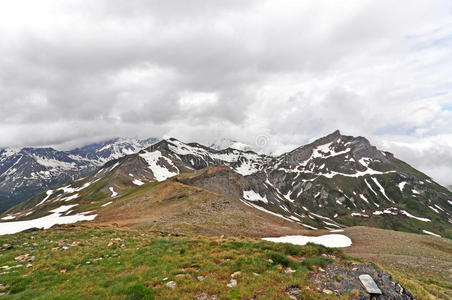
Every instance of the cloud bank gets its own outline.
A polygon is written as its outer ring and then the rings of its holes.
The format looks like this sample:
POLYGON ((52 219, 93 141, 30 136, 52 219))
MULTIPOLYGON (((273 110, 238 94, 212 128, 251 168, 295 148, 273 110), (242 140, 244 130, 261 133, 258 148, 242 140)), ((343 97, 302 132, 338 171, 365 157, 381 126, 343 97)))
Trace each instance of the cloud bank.
POLYGON ((147 137, 152 136, 177 137, 183 140, 206 143, 217 137, 231 137, 253 145, 260 136, 267 136, 266 150, 276 152, 290 149, 336 129, 346 134, 366 136, 374 143, 447 184, 452 184, 452 12, 451 1, 349 1, 345 4, 337 1, 173 1, 115 0, 83 1, 34 1, 16 0, 0 2, 0 146, 49 145, 66 148, 115 136, 147 137))

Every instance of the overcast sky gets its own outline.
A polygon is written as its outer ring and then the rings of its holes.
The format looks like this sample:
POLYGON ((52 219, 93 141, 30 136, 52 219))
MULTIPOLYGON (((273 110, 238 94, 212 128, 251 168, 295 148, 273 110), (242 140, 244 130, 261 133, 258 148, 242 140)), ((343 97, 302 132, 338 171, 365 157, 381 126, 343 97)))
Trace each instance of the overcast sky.
POLYGON ((337 129, 345 134, 366 136, 371 142, 424 171, 443 183, 452 184, 452 2, 431 0, 270 1, 176 1, 100 0, 92 1, 2 0, 0 4, 0 146, 51 145, 63 149, 116 136, 143 137, 176 137, 182 140, 206 143, 218 137, 229 137, 253 145, 264 140, 267 151, 284 152, 337 129))

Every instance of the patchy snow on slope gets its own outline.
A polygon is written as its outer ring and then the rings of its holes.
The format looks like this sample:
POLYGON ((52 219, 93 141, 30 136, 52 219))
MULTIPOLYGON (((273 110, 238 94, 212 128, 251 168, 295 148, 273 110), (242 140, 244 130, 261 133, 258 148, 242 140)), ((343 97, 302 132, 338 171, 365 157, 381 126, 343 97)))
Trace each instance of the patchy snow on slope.
POLYGON ((379 215, 386 214, 397 215, 398 211, 398 209, 393 207, 389 208, 388 208, 383 211, 377 211, 373 212, 373 215, 379 215))
POLYGON ((155 151, 153 152, 148 152, 140 153, 139 156, 143 158, 148 164, 148 168, 151 169, 154 176, 157 181, 163 181, 180 173, 179 172, 178 168, 174 165, 172 161, 162 155, 160 151, 155 151), (165 167, 159 164, 162 159, 172 167, 178 171, 172 172, 165 167))
POLYGON ((77 194, 72 195, 61 199, 61 201, 70 201, 79 197, 79 196, 78 192, 77 194))
POLYGON ((342 227, 336 224, 325 221, 321 221, 327 225, 339 228, 340 228, 342 227))
POLYGON ((40 205, 49 199, 49 198, 53 193, 55 191, 51 190, 47 190, 49 191, 46 191, 46 196, 41 202, 37 204, 39 206, 40 205))
POLYGON ((62 190, 63 192, 68 194, 78 192, 88 187, 93 183, 99 180, 100 179, 93 180, 95 181, 85 183, 83 186, 76 188, 71 187, 71 185, 66 186, 56 189, 58 190, 62 190))
POLYGON ((256 205, 252 203, 241 200, 242 202, 248 206, 252 207, 269 214, 273 215, 291 222, 297 222, 293 220, 280 214, 270 211, 260 206, 256 205))
POLYGON ((255 168, 252 163, 253 162, 248 161, 247 163, 243 162, 240 166, 235 168, 234 170, 238 173, 244 176, 250 175, 255 173, 260 170, 259 169, 255 168))
POLYGON ((435 207, 440 210, 444 212, 445 212, 444 209, 442 209, 439 205, 435 204, 434 205, 435 207))
POLYGON ((422 230, 423 233, 437 237, 442 237, 439 235, 426 230, 422 230))
POLYGON ((135 179, 131 182, 134 184, 140 186, 144 184, 145 183, 137 179, 135 179))
POLYGON ((113 187, 109 187, 109 189, 112 194, 111 196, 112 198, 117 196, 118 194, 119 193, 115 192, 113 187))
POLYGON ((386 193, 383 187, 376 178, 372 177, 372 179, 376 185, 377 185, 380 190, 380 191, 385 198, 390 201, 393 202, 386 194, 386 193))
POLYGON ((81 221, 90 221, 94 219, 97 215, 86 215, 90 212, 81 213, 67 216, 64 216, 61 214, 65 212, 78 204, 73 205, 64 205, 60 207, 50 211, 52 214, 39 218, 31 220, 21 221, 4 222, 0 222, 0 235, 7 234, 11 234, 23 231, 34 227, 47 229, 57 224, 64 224, 75 223, 81 221))
POLYGON ((425 218, 419 217, 412 215, 409 213, 403 210, 400 211, 400 212, 410 218, 412 218, 425 222, 429 222, 432 220, 425 218))
POLYGON ((16 218, 17 217, 12 215, 8 215, 0 219, 3 220, 11 220, 16 218))
POLYGON ((305 236, 301 235, 285 236, 271 238, 271 237, 267 238, 263 238, 263 240, 279 243, 290 243, 296 245, 305 245, 310 242, 311 243, 322 245, 326 247, 342 248, 351 246, 352 242, 350 238, 344 235, 340 234, 326 234, 328 235, 316 236, 318 237, 312 236, 305 236))
POLYGON ((422 194, 420 192, 415 189, 412 189, 412 193, 415 194, 419 194, 417 195, 422 194))
POLYGON ((357 213, 352 213, 351 216, 358 217, 364 217, 368 218, 369 216, 365 214, 357 213))
POLYGON ((378 196, 378 195, 372 187, 368 182, 367 179, 364 179, 365 182, 368 188, 377 196, 378 196))
POLYGON ((105 207, 112 203, 112 201, 110 201, 106 203, 102 205, 101 206, 101 207, 105 207))
POLYGON ((399 188, 402 193, 405 186, 407 183, 408 182, 403 181, 405 182, 400 182, 398 185, 399 188))
POLYGON ((432 206, 430 206, 428 207, 437 213, 439 213, 439 211, 434 207, 432 206))
POLYGON ((369 203, 368 199, 362 194, 359 195, 361 199, 365 201, 367 203, 369 203))
POLYGON ((247 190, 249 191, 243 191, 243 196, 246 200, 251 201, 261 201, 265 203, 268 203, 268 200, 264 194, 264 197, 260 196, 261 195, 252 190, 247 190))
POLYGON ((37 163, 43 166, 48 168, 52 168, 66 170, 76 169, 77 167, 75 163, 71 163, 48 158, 42 157, 35 155, 33 155, 33 157, 37 163))
POLYGON ((119 162, 116 162, 114 165, 109 168, 107 172, 109 172, 116 168, 118 165, 119 167, 119 162))

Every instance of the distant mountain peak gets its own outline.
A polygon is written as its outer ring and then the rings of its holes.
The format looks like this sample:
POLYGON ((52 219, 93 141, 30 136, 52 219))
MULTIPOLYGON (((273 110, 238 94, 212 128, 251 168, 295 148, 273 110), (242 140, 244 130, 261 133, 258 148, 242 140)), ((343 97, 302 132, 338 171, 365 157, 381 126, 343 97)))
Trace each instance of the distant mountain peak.
POLYGON ((73 180, 87 176, 91 174, 102 165, 111 160, 135 153, 144 148, 148 147, 160 139, 152 138, 141 140, 139 139, 119 137, 100 142, 87 145, 68 151, 61 151, 48 147, 43 147, 35 148, 31 147, 15 148, 8 148, 0 149, 0 211, 4 210, 28 198, 32 195, 53 186, 67 183, 73 180))
POLYGON ((221 139, 217 139, 210 143, 209 148, 211 148, 215 150, 223 150, 229 148, 244 151, 252 151, 256 152, 256 150, 248 144, 244 143, 228 138, 219 138, 221 139))

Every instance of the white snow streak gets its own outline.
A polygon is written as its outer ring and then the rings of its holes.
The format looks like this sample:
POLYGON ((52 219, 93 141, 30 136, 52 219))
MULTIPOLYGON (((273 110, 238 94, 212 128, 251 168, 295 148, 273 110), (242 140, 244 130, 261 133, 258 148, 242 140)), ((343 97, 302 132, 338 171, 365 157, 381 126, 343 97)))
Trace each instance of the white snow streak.
POLYGON ((423 230, 422 229, 423 233, 437 237, 442 237, 439 235, 426 230, 423 230))
POLYGON ((352 246, 352 242, 350 238, 344 235, 340 234, 328 234, 326 235, 314 237, 310 236, 295 235, 293 236, 285 236, 270 238, 263 238, 263 240, 279 243, 290 243, 296 245, 305 245, 309 242, 322 245, 326 247, 333 247, 340 248, 352 246))

